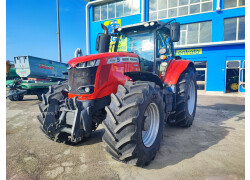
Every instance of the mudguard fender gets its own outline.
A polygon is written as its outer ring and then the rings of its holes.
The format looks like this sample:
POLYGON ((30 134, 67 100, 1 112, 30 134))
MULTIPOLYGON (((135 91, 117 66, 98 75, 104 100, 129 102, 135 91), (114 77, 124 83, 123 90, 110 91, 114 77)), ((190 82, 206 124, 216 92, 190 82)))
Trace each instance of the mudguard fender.
POLYGON ((172 61, 169 65, 167 69, 166 74, 164 81, 164 83, 167 83, 169 85, 173 85, 177 84, 179 78, 183 71, 184 72, 188 66, 194 67, 194 63, 192 61, 188 60, 172 60, 172 61))

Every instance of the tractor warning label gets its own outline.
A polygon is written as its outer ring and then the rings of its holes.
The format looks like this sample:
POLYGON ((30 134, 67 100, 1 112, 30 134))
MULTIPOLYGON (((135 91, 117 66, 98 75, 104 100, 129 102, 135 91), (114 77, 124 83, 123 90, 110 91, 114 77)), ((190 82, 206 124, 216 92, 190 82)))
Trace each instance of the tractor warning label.
POLYGON ((176 50, 176 54, 177 56, 180 55, 193 55, 202 54, 202 49, 186 49, 182 50, 176 50))

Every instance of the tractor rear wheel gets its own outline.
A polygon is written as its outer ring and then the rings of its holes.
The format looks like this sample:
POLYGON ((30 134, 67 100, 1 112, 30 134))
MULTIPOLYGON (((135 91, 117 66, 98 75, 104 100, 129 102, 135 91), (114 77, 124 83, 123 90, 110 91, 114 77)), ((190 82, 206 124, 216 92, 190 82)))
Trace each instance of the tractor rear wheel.
POLYGON ((148 165, 150 161, 154 159, 156 153, 159 149, 161 140, 163 135, 164 113, 164 108, 163 95, 159 86, 152 82, 142 81, 133 82, 127 81, 124 86, 120 85, 118 86, 118 90, 116 94, 111 94, 111 101, 110 105, 106 107, 107 116, 103 123, 105 130, 103 137, 103 140, 106 145, 106 150, 116 159, 123 162, 140 166, 148 165))
POLYGON ((194 118, 196 110, 197 96, 197 88, 196 77, 194 68, 190 67, 188 67, 181 75, 177 83, 176 88, 176 111, 174 115, 170 117, 169 121, 168 121, 170 125, 184 127, 189 127, 192 125, 194 118))

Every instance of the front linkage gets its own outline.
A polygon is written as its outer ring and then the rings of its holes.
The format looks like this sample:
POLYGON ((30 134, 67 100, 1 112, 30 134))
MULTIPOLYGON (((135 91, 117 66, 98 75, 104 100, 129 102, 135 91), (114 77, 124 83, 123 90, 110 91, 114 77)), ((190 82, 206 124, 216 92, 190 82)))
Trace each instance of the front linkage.
POLYGON ((84 101, 78 101, 77 98, 79 97, 69 98, 67 96, 68 91, 68 87, 67 82, 57 86, 51 86, 47 94, 42 94, 43 101, 39 104, 39 108, 42 114, 37 116, 42 125, 41 128, 44 133, 51 139, 58 142, 62 142, 66 143, 71 142, 76 143, 80 141, 84 138, 89 137, 91 132, 93 128, 92 117, 93 112, 94 100, 84 101))
POLYGON ((44 120, 40 118, 40 122, 42 123, 42 130, 52 139, 56 141, 69 141, 77 143, 78 142, 82 140, 83 136, 83 129, 79 129, 80 126, 81 128, 81 116, 84 112, 84 107, 83 107, 81 102, 77 101, 75 97, 74 99, 65 99, 64 103, 60 105, 59 106, 59 101, 55 100, 50 100, 50 102, 47 107, 46 106, 47 110, 44 120), (66 119, 66 117, 70 117, 74 116, 73 117, 72 127, 68 126, 72 123, 67 124, 66 119), (57 114, 54 113, 59 113, 59 119, 57 114), (68 136, 68 138, 66 137, 64 136, 68 136))

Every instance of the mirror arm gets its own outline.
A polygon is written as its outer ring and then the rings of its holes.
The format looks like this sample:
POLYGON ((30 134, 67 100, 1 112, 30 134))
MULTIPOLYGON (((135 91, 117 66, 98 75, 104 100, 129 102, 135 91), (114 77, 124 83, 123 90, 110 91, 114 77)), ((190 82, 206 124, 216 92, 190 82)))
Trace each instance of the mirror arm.
POLYGON ((177 22, 176 21, 176 19, 173 19, 163 24, 156 29, 156 30, 160 30, 161 29, 172 22, 173 21, 177 22))

